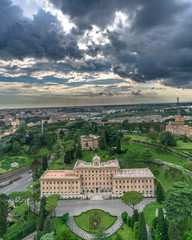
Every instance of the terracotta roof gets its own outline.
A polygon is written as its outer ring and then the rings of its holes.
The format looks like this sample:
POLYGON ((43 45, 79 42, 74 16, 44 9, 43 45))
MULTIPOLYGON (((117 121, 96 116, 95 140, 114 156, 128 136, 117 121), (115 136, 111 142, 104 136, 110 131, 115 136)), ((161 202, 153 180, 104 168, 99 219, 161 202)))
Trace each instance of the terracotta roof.
POLYGON ((80 178, 79 174, 76 174, 76 171, 70 170, 47 170, 41 178, 42 179, 64 179, 71 178, 78 179, 80 178))

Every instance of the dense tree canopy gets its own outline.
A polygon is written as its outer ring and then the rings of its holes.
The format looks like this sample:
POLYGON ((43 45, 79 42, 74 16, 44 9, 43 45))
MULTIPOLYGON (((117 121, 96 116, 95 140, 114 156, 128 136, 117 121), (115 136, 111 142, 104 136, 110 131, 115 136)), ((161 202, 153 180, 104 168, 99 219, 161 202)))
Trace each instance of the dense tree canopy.
POLYGON ((162 131, 160 134, 160 140, 161 144, 168 146, 176 146, 176 141, 174 136, 168 131, 162 131))
POLYGON ((186 183, 184 182, 177 182, 179 183, 174 183, 172 187, 168 188, 167 192, 166 193, 166 197, 164 203, 164 204, 169 220, 174 220, 177 222, 186 222, 187 217, 192 213, 192 187, 186 183))

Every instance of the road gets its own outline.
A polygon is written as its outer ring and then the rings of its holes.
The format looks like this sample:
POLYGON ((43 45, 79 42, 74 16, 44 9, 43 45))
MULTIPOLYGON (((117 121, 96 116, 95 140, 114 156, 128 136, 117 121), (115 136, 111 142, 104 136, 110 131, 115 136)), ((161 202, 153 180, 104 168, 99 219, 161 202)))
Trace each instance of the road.
MULTIPOLYGON (((0 188, 0 194, 3 193, 7 194, 7 195, 11 193, 11 192, 18 191, 24 191, 26 190, 26 186, 27 186, 32 183, 32 178, 31 174, 28 173, 28 171, 24 173, 19 175, 18 176, 22 176, 22 178, 17 181, 16 181, 13 183, 2 188, 0 188)), ((12 176, 14 177, 8 178, 6 180, 0 181, 2 182, 6 181, 15 177, 16 177, 16 176, 12 176)))

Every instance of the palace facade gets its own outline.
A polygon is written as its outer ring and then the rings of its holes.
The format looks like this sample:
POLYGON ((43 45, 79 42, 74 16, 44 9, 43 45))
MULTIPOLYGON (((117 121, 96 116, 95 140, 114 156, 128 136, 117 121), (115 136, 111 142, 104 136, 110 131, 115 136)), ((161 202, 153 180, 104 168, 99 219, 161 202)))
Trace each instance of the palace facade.
POLYGON ((104 162, 101 162, 100 157, 96 156, 92 158, 92 162, 88 162, 77 160, 73 170, 48 170, 42 175, 41 180, 41 196, 48 196, 56 193, 61 195, 61 198, 82 198, 85 194, 89 192, 94 193, 99 193, 106 192, 111 193, 111 197, 118 197, 122 196, 125 192, 132 191, 137 191, 142 193, 146 197, 153 197, 155 193, 154 192, 154 176, 149 168, 131 169, 120 169, 119 164, 117 159, 104 162))

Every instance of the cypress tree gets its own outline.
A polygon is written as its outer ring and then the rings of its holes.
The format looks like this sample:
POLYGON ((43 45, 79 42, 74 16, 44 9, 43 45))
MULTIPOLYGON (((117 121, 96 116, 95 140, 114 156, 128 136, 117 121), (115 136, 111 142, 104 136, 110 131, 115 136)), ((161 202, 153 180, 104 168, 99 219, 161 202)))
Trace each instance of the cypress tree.
POLYGON ((100 149, 105 150, 106 150, 107 145, 106 142, 105 134, 103 133, 100 138, 99 143, 99 145, 100 149))
POLYGON ((158 227, 161 238, 161 240, 167 240, 168 238, 168 234, 167 223, 164 217, 163 210, 161 207, 158 211, 158 226, 160 227, 158 227))
POLYGON ((43 155, 42 166, 43 171, 47 170, 48 166, 47 158, 48 157, 44 156, 43 155))
POLYGON ((7 228, 7 223, 6 219, 8 214, 7 209, 7 205, 5 201, 1 199, 0 200, 0 237, 3 237, 3 234, 6 232, 7 228))
POLYGON ((50 216, 47 216, 47 217, 44 224, 44 229, 43 230, 44 234, 49 233, 52 231, 52 226, 50 216))
POLYGON ((40 208, 39 221, 38 230, 41 231, 43 230, 45 221, 47 216, 47 211, 45 209, 46 202, 46 198, 44 195, 41 199, 40 208))
POLYGON ((161 203, 161 202, 165 200, 165 193, 163 188, 161 184, 158 182, 155 193, 157 198, 157 202, 161 203))
POLYGON ((135 209, 133 214, 132 217, 132 223, 131 221, 132 229, 133 229, 135 222, 139 220, 139 214, 137 209, 135 209))
POLYGON ((67 164, 70 164, 72 160, 71 159, 71 155, 70 151, 67 151, 65 154, 64 158, 64 162, 67 164))
POLYGON ((117 140, 116 151, 119 156, 121 153, 121 148, 120 139, 118 138, 117 140))
POLYGON ((147 233, 145 221, 144 214, 142 211, 139 216, 138 231, 138 240, 147 240, 147 233))
POLYGON ((80 143, 79 142, 76 153, 76 158, 79 159, 82 157, 82 151, 80 143))

